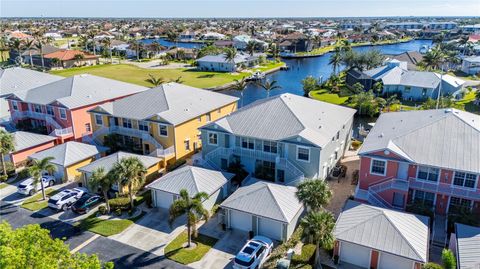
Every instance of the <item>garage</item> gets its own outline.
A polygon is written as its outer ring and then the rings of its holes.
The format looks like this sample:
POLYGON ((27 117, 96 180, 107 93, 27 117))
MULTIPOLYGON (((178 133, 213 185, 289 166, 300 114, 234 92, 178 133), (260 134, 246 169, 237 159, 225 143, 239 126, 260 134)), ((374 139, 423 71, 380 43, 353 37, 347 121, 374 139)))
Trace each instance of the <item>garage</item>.
POLYGON ((340 251, 340 260, 351 264, 366 268, 370 268, 370 249, 366 247, 345 242, 341 242, 340 251))
POLYGON ((258 218, 258 234, 261 235, 268 237, 271 239, 282 241, 282 228, 283 224, 280 222, 272 220, 265 218, 258 218))
POLYGON ((246 231, 251 231, 252 229, 252 217, 250 214, 238 211, 232 210, 230 210, 230 227, 232 228, 241 230, 246 231))
POLYGON ((379 265, 378 268, 381 269, 388 269, 392 268, 405 269, 409 269, 413 268, 413 261, 410 260, 402 257, 382 252, 381 252, 379 261, 379 265))
POLYGON ((162 208, 169 209, 174 200, 174 196, 173 194, 157 190, 153 190, 155 198, 155 206, 158 207, 162 208))

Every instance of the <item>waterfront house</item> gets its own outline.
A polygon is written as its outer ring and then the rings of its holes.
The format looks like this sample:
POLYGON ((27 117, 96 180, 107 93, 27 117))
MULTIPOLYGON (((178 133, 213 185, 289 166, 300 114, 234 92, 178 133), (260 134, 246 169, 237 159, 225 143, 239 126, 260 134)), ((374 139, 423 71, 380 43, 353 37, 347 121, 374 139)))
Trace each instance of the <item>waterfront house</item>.
POLYGON ((173 161, 183 158, 192 154, 202 147, 199 128, 208 123, 236 111, 238 98, 177 83, 166 83, 159 86, 123 99, 101 105, 90 110, 91 118, 93 125, 93 136, 86 138, 97 143, 103 143, 105 135, 112 134, 118 134, 120 145, 130 151, 160 157, 167 161, 173 161))
POLYGON ((24 166, 26 163, 29 156, 40 151, 54 147, 56 144, 57 137, 52 136, 33 133, 20 131, 17 131, 12 134, 14 142, 14 150, 5 156, 5 160, 12 162, 15 167, 24 166))
POLYGON ((402 53, 394 55, 387 55, 388 58, 397 60, 401 62, 406 62, 407 64, 406 69, 409 70, 418 70, 418 66, 417 65, 423 61, 423 56, 420 52, 414 51, 407 51, 402 53))
POLYGON ((82 136, 90 134, 92 130, 91 118, 87 111, 103 103, 121 98, 136 93, 146 90, 148 88, 132 84, 96 76, 83 74, 61 79, 35 88, 21 91, 15 91, 6 97, 9 103, 11 117, 13 122, 24 129, 35 129, 42 132, 60 137, 60 142, 67 140, 80 140, 82 136))
POLYGON ((480 268, 480 227, 476 227, 462 224, 458 223, 455 223, 455 231, 451 234, 449 247, 455 255, 457 264, 457 269, 471 269, 480 268))
POLYGON ((45 66, 51 68, 68 68, 82 66, 89 66, 98 64, 100 56, 96 55, 89 54, 79 50, 62 49, 45 55, 43 57, 45 61, 45 66))
POLYGON ((252 67, 258 64, 260 56, 265 55, 260 53, 255 53, 252 57, 252 55, 242 53, 238 53, 233 61, 227 60, 225 54, 212 55, 208 55, 203 57, 196 60, 198 69, 204 71, 227 72, 235 72, 240 69, 245 67, 252 67))
POLYGON ((281 38, 280 46, 279 46, 282 51, 295 53, 296 52, 306 52, 311 51, 314 47, 314 43, 312 39, 308 38, 305 34, 298 32, 293 32, 281 38))
POLYGON ((355 110, 287 93, 257 101, 231 114, 201 128, 203 149, 202 156, 206 164, 218 169, 226 170, 230 165, 239 161, 245 170, 255 178, 286 184, 295 185, 305 177, 325 179, 332 168, 340 159, 349 145, 351 137, 353 118, 355 110))
POLYGON ((196 39, 197 35, 198 34, 194 31, 189 30, 182 32, 179 36, 179 40, 184 41, 192 41, 196 39))
POLYGON ((453 109, 432 110, 385 113, 381 115, 366 138, 359 152, 360 158, 360 166, 359 179, 355 194, 356 200, 367 201, 372 204, 389 208, 406 209, 408 205, 419 203, 429 208, 438 215, 454 214, 462 210, 467 210, 480 213, 480 116, 467 112, 453 109))
MULTIPOLYGON (((41 52, 44 56, 45 55, 56 52, 61 50, 61 49, 48 44, 45 44, 42 49, 42 52, 38 49, 34 47, 29 49, 24 50, 20 55, 17 50, 10 50, 10 59, 15 60, 19 55, 22 59, 23 63, 29 65, 33 64, 35 66, 41 67, 42 65, 41 52)), ((48 67, 47 62, 44 58, 44 63, 45 67, 48 67)))
POLYGON ((344 268, 401 269, 421 269, 423 264, 428 263, 429 243, 429 218, 425 216, 416 215, 369 205, 350 200, 347 201, 343 209, 337 220, 333 234, 335 235, 334 252, 334 256, 338 258, 339 264, 344 268))
POLYGON ((475 75, 479 73, 480 73, 480 56, 473 56, 471 57, 466 57, 462 59, 461 71, 462 71, 467 74, 471 75, 475 75))

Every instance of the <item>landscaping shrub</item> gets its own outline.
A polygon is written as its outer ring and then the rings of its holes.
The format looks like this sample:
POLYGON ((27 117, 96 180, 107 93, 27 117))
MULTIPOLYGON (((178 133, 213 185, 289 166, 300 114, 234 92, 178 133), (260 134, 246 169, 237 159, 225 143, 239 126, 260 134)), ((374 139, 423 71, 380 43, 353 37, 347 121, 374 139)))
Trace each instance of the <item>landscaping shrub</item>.
POLYGON ((263 266, 263 268, 267 268, 272 269, 276 268, 276 262, 285 255, 288 249, 293 248, 300 242, 302 234, 303 234, 303 229, 300 225, 293 233, 288 241, 285 242, 281 244, 274 249, 273 250, 270 256, 263 266))
POLYGON ((8 177, 8 175, 0 175, 0 182, 4 182, 7 181, 8 177))
POLYGON ((120 210, 126 210, 130 209, 130 202, 128 197, 117 197, 119 198, 114 198, 109 200, 109 204, 112 211, 120 210))
POLYGON ((428 263, 425 264, 425 266, 424 264, 422 268, 425 269, 443 269, 443 267, 435 263, 431 262, 428 263))
POLYGON ((358 140, 355 140, 351 142, 351 145, 352 149, 357 150, 362 144, 362 142, 358 140))
POLYGON ((118 216, 121 216, 122 214, 122 212, 120 208, 118 208, 115 210, 115 214, 118 216))
POLYGON ((448 249, 443 249, 442 254, 442 262, 445 269, 455 269, 456 267, 456 259, 452 251, 448 249))
POLYGON ((144 202, 145 202, 148 207, 151 207, 152 203, 151 191, 149 190, 147 190, 140 195, 135 197, 134 204, 136 206, 138 206, 144 202))
POLYGON ((174 163, 170 165, 167 165, 166 170, 169 171, 175 170, 177 168, 185 164, 186 162, 186 160, 184 159, 180 159, 182 160, 178 160, 174 163))
MULTIPOLYGON (((12 162, 7 162, 9 161, 5 162, 6 169, 7 171, 7 176, 8 174, 7 178, 12 176, 15 175, 15 168, 12 162)), ((3 167, 4 166, 0 165, 0 174, 4 175, 3 174, 3 167)))
POLYGON ((20 179, 25 179, 29 177, 30 175, 28 171, 28 169, 24 169, 20 171, 19 171, 17 175, 17 178, 20 179))
POLYGON ((316 246, 313 244, 306 244, 302 246, 302 251, 300 255, 294 254, 292 258, 292 264, 297 265, 309 265, 313 264, 314 260, 315 250, 316 252, 316 246))
POLYGON ((98 210, 101 215, 105 215, 107 213, 107 209, 106 206, 100 205, 102 206, 99 206, 98 210))

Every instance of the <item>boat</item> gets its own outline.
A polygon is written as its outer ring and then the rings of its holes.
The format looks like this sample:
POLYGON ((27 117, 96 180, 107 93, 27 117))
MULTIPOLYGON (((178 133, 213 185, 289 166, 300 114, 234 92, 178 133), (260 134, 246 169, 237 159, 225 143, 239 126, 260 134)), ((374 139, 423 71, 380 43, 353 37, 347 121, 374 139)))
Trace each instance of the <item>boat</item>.
POLYGON ((365 129, 363 125, 361 123, 358 128, 359 130, 359 135, 362 135, 360 136, 366 137, 368 134, 370 130, 369 129, 365 129))
POLYGON ((248 76, 247 81, 253 81, 260 80, 265 78, 265 73, 258 71, 254 73, 249 77, 248 76))
POLYGON ((431 48, 427 45, 423 45, 419 50, 420 53, 422 54, 426 54, 430 49, 431 48))

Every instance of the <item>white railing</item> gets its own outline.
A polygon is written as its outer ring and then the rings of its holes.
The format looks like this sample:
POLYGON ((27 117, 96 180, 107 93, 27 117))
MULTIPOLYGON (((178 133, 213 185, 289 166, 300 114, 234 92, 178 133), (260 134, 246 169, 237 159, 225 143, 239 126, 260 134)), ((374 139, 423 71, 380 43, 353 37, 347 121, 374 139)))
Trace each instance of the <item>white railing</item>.
POLYGON ((111 133, 116 133, 124 135, 138 137, 143 139, 143 140, 148 142, 152 144, 158 149, 163 149, 163 147, 154 137, 153 138, 149 132, 137 129, 130 128, 126 128, 121 126, 110 126, 109 129, 111 133))
POLYGON ((391 189, 396 189, 406 191, 408 191, 408 181, 396 179, 397 178, 389 178, 391 179, 372 185, 370 185, 369 190, 370 190, 376 193, 379 193, 386 190, 391 189))
POLYGON ((52 115, 28 110, 29 111, 16 111, 12 113, 12 118, 16 119, 25 118, 30 118, 40 120, 44 120, 49 124, 53 126, 57 129, 62 129, 63 127, 54 119, 52 115))
POLYGON ((369 203, 380 207, 389 208, 389 209, 393 208, 392 206, 379 195, 378 194, 373 192, 369 192, 368 195, 368 201, 369 203))
POLYGON ((460 187, 449 183, 433 182, 428 182, 416 179, 417 178, 409 178, 409 187, 425 191, 438 193, 461 198, 471 199, 478 200, 480 196, 480 190, 474 188, 468 189, 465 187, 460 187))
POLYGON ((286 182, 291 182, 300 181, 304 180, 305 177, 303 172, 295 165, 291 162, 285 158, 277 158, 276 163, 279 168, 283 168, 286 174, 290 174, 291 176, 287 178, 292 178, 286 182))
POLYGON ((158 150, 158 148, 151 152, 149 155, 155 157, 161 157, 165 158, 175 154, 175 146, 172 146, 166 149, 160 148, 158 150))
POLYGON ((275 161, 275 160, 279 155, 276 153, 265 152, 260 150, 247 149, 239 147, 234 147, 233 149, 233 153, 241 156, 258 159, 275 161))
POLYGON ((73 130, 72 127, 68 127, 66 128, 60 129, 56 129, 49 135, 56 136, 64 136, 73 134, 73 130))

